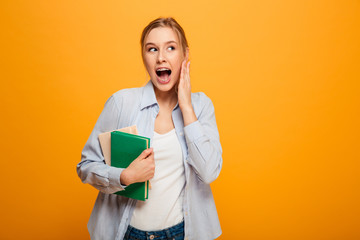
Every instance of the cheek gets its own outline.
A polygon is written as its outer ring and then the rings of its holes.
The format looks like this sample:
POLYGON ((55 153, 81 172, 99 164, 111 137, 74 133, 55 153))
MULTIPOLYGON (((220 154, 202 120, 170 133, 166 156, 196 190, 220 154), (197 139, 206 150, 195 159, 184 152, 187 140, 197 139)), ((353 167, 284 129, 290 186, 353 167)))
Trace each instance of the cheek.
POLYGON ((181 64, 180 67, 175 69, 172 74, 173 75, 175 80, 178 81, 180 79, 181 71, 181 64))
POLYGON ((147 58, 144 58, 144 63, 145 67, 149 73, 152 72, 153 67, 154 69, 154 65, 151 60, 152 59, 147 58))
POLYGON ((175 66, 175 68, 180 70, 181 68, 182 63, 184 59, 182 56, 182 55, 178 56, 174 56, 173 60, 172 58, 173 66, 174 68, 175 66))

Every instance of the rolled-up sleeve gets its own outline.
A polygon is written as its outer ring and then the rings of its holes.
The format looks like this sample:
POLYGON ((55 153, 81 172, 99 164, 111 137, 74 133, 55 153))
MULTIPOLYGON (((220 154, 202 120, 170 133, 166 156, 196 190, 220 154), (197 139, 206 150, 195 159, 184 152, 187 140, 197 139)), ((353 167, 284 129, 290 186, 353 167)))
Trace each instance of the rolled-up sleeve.
POLYGON ((113 193, 119 191, 124 190, 124 186, 121 185, 120 180, 120 175, 124 169, 112 167, 105 164, 104 158, 98 138, 98 134, 116 129, 117 129, 120 112, 117 103, 112 95, 107 101, 101 114, 98 119, 92 132, 83 149, 80 162, 77 166, 77 173, 83 183, 88 183, 97 189, 105 193, 113 193))
POLYGON ((215 180, 219 176, 222 165, 222 150, 220 142, 218 130, 215 117, 215 112, 214 107, 210 99, 204 94, 202 94, 200 104, 202 107, 198 116, 198 120, 184 127, 184 131, 188 149, 187 163, 192 166, 200 180, 208 184, 215 180))

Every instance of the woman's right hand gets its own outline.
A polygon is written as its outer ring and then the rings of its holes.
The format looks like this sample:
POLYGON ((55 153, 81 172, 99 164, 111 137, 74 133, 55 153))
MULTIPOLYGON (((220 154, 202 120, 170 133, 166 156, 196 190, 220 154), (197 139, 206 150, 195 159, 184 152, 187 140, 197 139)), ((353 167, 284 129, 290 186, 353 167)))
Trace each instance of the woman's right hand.
POLYGON ((150 148, 143 151, 126 169, 124 169, 120 176, 120 181, 122 185, 126 185, 127 186, 133 183, 139 182, 143 182, 149 180, 153 178, 155 172, 155 168, 154 153, 152 148, 150 148))

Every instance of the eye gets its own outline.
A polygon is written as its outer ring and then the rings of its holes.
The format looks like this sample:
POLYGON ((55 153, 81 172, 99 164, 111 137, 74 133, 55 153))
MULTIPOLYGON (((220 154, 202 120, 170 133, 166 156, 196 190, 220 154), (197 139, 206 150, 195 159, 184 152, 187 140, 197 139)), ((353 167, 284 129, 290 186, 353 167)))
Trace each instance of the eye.
POLYGON ((153 47, 149 47, 151 48, 148 48, 148 52, 153 52, 157 51, 157 49, 153 47))
POLYGON ((172 50, 170 51, 175 50, 175 47, 171 46, 170 46, 169 45, 168 50, 172 50))

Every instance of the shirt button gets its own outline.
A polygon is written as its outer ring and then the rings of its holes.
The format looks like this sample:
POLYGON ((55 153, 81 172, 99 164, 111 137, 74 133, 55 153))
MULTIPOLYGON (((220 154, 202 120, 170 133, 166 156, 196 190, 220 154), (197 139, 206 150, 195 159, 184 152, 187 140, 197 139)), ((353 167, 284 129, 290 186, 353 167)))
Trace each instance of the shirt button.
POLYGON ((184 135, 183 132, 180 132, 180 136, 183 136, 184 135))
POLYGON ((150 235, 149 237, 150 239, 154 239, 156 237, 154 235, 150 235))

